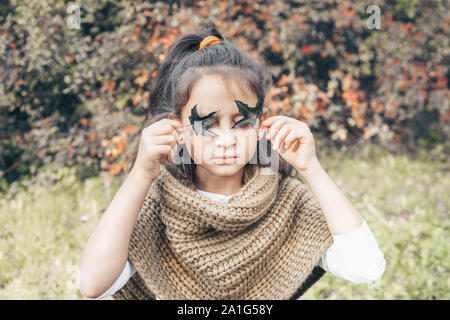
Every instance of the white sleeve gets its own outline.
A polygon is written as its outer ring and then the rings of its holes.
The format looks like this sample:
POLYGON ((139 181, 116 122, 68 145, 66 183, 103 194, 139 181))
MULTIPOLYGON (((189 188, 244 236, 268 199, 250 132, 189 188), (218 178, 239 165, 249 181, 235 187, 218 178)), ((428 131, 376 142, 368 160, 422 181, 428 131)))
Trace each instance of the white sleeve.
POLYGON ((334 242, 325 252, 319 261, 319 266, 337 277, 348 280, 356 284, 373 282, 380 279, 384 272, 385 268, 385 261, 383 252, 381 251, 373 234, 367 224, 363 219, 363 224, 358 229, 345 234, 333 235, 334 242))
POLYGON ((103 299, 104 298, 109 296, 113 294, 124 286, 127 282, 134 274, 136 270, 132 262, 127 259, 126 264, 122 272, 118 278, 109 289, 100 296, 91 300, 103 299))

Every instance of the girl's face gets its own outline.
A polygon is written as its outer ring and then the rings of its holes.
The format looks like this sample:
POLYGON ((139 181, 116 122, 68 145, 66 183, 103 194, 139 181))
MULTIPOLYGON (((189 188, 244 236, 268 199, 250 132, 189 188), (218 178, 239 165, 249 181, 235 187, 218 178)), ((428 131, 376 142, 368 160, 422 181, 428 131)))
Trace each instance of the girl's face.
POLYGON ((249 124, 232 128, 235 123, 244 118, 235 101, 238 100, 246 104, 251 108, 257 105, 257 97, 252 91, 247 89, 238 81, 229 81, 227 87, 222 77, 218 75, 205 75, 200 78, 192 88, 189 100, 182 110, 181 122, 186 126, 191 124, 189 118, 192 108, 197 105, 197 112, 199 117, 204 117, 213 112, 218 112, 214 118, 209 121, 207 126, 202 127, 215 135, 203 135, 195 133, 193 126, 188 127, 183 137, 189 154, 196 164, 214 175, 223 176, 230 176, 235 174, 247 164, 256 151, 257 143, 263 136, 264 132, 260 127, 260 123, 267 117, 267 110, 264 110, 264 116, 256 120, 255 125, 249 124))

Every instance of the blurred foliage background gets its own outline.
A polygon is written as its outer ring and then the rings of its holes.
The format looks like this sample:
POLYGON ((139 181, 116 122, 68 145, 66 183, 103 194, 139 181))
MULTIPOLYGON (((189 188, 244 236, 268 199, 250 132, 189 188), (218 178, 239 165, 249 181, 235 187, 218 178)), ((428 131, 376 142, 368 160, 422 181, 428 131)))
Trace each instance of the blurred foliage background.
POLYGON ((82 297, 74 283, 82 247, 129 170, 148 112, 148 94, 160 62, 171 43, 182 34, 199 31, 212 22, 225 38, 253 57, 262 57, 269 66, 274 82, 266 102, 272 114, 283 114, 306 122, 314 133, 322 163, 368 222, 385 254, 388 266, 382 281, 369 286, 354 285, 326 275, 304 298, 449 299, 448 216, 449 164, 449 1, 436 0, 362 1, 353 2, 337 0, 317 1, 179 1, 109 0, 88 1, 38 0, 5 0, 0 3, 0 181, 0 298, 74 299, 82 297), (381 29, 369 30, 367 6, 377 4, 381 11, 381 29), (67 9, 74 4, 80 9, 80 29, 70 28, 68 22, 75 14, 67 9))

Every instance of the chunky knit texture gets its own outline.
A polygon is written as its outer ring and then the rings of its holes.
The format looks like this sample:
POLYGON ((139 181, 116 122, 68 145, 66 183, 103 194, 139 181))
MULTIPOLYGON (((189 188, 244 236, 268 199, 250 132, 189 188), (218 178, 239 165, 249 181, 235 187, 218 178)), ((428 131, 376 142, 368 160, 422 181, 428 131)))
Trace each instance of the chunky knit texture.
POLYGON ((311 193, 301 181, 288 177, 284 178, 270 168, 250 164, 245 167, 243 179, 244 186, 226 202, 220 203, 196 192, 195 185, 190 180, 175 178, 162 164, 160 175, 152 184, 140 211, 130 240, 129 257, 137 271, 122 288, 112 295, 113 299, 184 299, 188 300, 197 299, 207 300, 226 299, 246 300, 269 299, 279 300, 290 299, 305 282, 326 249, 334 242, 320 207, 311 193))

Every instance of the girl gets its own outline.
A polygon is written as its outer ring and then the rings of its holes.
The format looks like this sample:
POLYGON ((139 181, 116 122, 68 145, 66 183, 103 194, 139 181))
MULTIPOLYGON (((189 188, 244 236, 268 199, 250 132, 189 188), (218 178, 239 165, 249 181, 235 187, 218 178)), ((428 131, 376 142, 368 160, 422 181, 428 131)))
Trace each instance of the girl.
POLYGON ((80 289, 88 298, 102 298, 111 295, 116 299, 296 299, 326 271, 355 283, 365 283, 379 279, 384 272, 385 260, 369 227, 323 169, 316 156, 313 135, 305 123, 289 117, 279 115, 270 117, 263 103, 272 80, 264 65, 260 65, 226 41, 213 26, 197 33, 180 36, 170 48, 159 70, 150 94, 151 122, 142 132, 137 156, 129 175, 120 188, 85 246, 80 265, 81 275, 80 289), (299 180, 290 177, 297 170, 313 193, 299 180))

